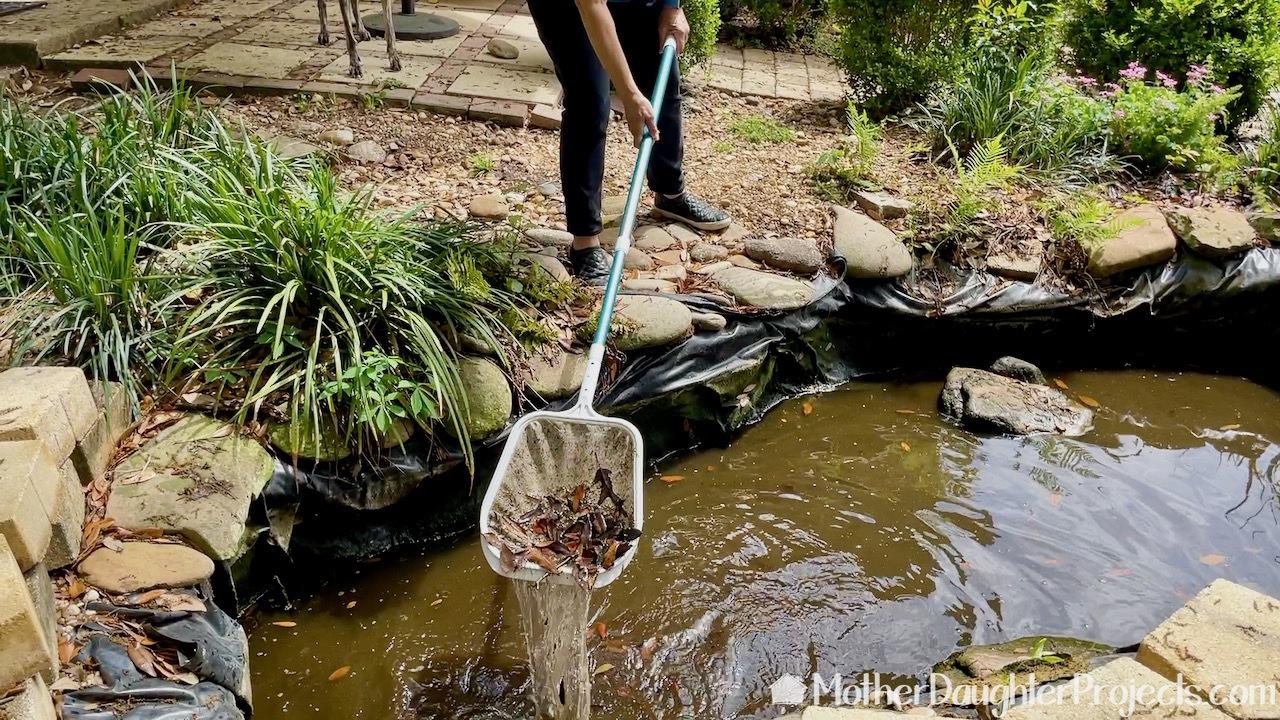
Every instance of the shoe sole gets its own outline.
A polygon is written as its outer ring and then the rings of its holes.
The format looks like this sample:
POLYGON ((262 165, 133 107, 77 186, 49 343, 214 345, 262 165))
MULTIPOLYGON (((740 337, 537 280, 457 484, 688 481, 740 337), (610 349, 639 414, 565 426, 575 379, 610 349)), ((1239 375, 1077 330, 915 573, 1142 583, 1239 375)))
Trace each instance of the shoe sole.
POLYGON ((725 230, 732 222, 732 218, 727 218, 721 221, 711 222, 697 222, 671 212, 654 207, 652 211, 654 215, 677 221, 698 230, 711 232, 725 230))

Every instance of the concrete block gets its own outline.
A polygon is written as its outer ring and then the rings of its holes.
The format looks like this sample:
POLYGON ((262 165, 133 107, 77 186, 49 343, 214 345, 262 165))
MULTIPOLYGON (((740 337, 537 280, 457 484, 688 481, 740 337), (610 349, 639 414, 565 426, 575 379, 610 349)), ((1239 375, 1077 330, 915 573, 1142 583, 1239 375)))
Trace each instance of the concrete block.
POLYGON ((42 678, 38 675, 24 682, 22 691, 10 698, 0 701, 0 720, 57 720, 57 713, 53 704, 51 694, 42 678))
POLYGON ((23 574, 27 589, 48 646, 50 664, 41 671, 40 675, 46 683, 52 684, 58 677, 60 669, 57 647, 57 634, 58 620, 53 583, 46 567, 42 562, 23 574))
POLYGON ((1137 660, 1167 678, 1182 676, 1187 684, 1195 685, 1203 697, 1213 687, 1225 688, 1259 686, 1272 687, 1273 693, 1239 693, 1234 697, 1224 691, 1211 699, 1231 717, 1249 719, 1280 718, 1280 601, 1227 580, 1216 580, 1142 640, 1137 660))
POLYGON ((1051 694, 1011 708, 1004 716, 1009 720, 1117 720, 1121 718, 1172 718, 1199 720, 1229 720, 1226 716, 1192 695, 1189 690, 1178 686, 1127 657, 1115 660, 1061 686, 1062 696, 1051 694))
POLYGON ((16 686, 37 673, 44 671, 54 660, 49 657, 50 646, 45 637, 41 622, 28 591, 26 582, 7 543, 0 537, 0 688, 7 689, 16 686))
POLYGON ((69 456, 77 441, 87 434, 99 412, 83 372, 77 368, 55 367, 21 367, 0 372, 0 441, 39 440, 57 463, 69 456))
POLYGON ((104 475, 110 459, 121 436, 132 425, 132 410, 128 395, 119 383, 108 383, 104 385, 96 384, 93 389, 93 394, 99 410, 97 418, 89 430, 77 443, 71 455, 80 483, 86 485, 101 479, 104 475))
POLYGON ((21 569, 25 571, 36 565, 44 556, 51 539, 50 519, 56 505, 58 488, 61 483, 57 468, 44 447, 37 440, 11 442, 0 442, 0 532, 21 569))
POLYGON ((810 706, 804 709, 800 716, 801 720, 892 720, 896 718, 903 718, 902 714, 884 710, 863 708, 810 706))
POLYGON ((71 460, 67 460, 60 469, 60 477, 56 502, 53 511, 50 515, 50 542, 44 558, 45 565, 55 569, 67 566, 75 562, 80 555, 82 532, 85 516, 85 494, 71 460))

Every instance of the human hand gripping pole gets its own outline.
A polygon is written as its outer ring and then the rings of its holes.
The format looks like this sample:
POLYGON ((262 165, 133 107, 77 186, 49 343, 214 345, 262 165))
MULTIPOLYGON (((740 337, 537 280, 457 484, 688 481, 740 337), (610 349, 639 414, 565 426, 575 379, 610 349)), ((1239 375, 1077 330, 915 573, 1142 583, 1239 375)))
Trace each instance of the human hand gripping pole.
MULTIPOLYGON (((581 484, 591 488, 598 478, 597 470, 609 472, 616 501, 625 505, 633 528, 639 532, 643 524, 643 450, 641 434, 632 424, 620 418, 601 416, 593 407, 627 252, 630 248, 654 140, 646 128, 639 145, 596 327, 576 403, 564 411, 537 411, 523 416, 514 424, 480 508, 481 549, 490 567, 499 575, 528 582, 576 583, 572 568, 547 569, 527 560, 516 562, 497 536, 502 530, 502 517, 510 520, 530 510, 529 501, 550 495, 565 497, 581 484)), ((660 112, 677 53, 675 38, 668 38, 662 47, 660 63, 651 101, 655 114, 660 112)), ((594 577, 593 587, 603 587, 616 579, 635 556, 637 544, 632 541, 628 550, 594 577)))

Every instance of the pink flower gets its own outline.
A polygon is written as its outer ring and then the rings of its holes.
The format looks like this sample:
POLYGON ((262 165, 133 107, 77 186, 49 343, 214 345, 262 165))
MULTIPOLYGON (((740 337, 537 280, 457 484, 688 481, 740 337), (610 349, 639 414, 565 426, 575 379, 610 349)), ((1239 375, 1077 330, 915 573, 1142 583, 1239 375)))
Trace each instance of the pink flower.
POLYGON ((1190 66, 1187 75, 1188 82, 1193 83, 1198 83, 1204 79, 1209 75, 1209 69, 1206 65, 1200 64, 1190 66))
POLYGON ((1136 61, 1132 61, 1125 69, 1120 71, 1120 74, 1123 78, 1133 80, 1144 80, 1147 74, 1147 69, 1136 61))
POLYGON ((1110 98, 1116 96, 1122 89, 1120 85, 1112 82, 1109 82, 1104 85, 1104 90, 1099 93, 1100 96, 1104 98, 1110 98))
POLYGON ((1212 93, 1217 94, 1221 94, 1225 93, 1225 89, 1215 83, 1210 89, 1212 93))
POLYGON ((1076 78, 1076 83, 1081 87, 1095 87, 1098 85, 1098 81, 1086 75, 1081 75, 1076 78))
POLYGON ((1216 114, 1211 114, 1206 118, 1211 122, 1216 122, 1219 118, 1220 117, 1216 114))
POLYGON ((1157 71, 1156 76, 1158 80, 1164 87, 1172 89, 1178 85, 1178 81, 1162 71, 1157 71))
POLYGON ((1117 108, 1114 112, 1114 116, 1117 120, 1126 117, 1127 113, 1123 109, 1117 108))

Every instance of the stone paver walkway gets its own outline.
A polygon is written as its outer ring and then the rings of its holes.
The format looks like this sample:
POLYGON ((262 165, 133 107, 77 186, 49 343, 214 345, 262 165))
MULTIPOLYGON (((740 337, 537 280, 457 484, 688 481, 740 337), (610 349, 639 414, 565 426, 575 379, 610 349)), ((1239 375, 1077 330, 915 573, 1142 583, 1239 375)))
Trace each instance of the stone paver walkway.
MULTIPOLYGON (((118 34, 103 37, 41 58, 46 67, 67 69, 146 68, 155 76, 166 77, 171 67, 198 84, 221 86, 233 91, 268 93, 316 92, 343 95, 378 93, 389 103, 422 107, 508 123, 557 124, 561 89, 523 0, 442 0, 438 4, 422 3, 418 10, 444 15, 458 22, 463 32, 439 41, 398 41, 403 67, 399 72, 390 72, 380 37, 360 44, 364 77, 350 78, 341 30, 330 29, 336 40, 328 46, 317 45, 318 20, 315 0, 203 0, 147 21, 118 34), (499 59, 485 50, 491 38, 504 38, 520 51, 515 59, 499 59)), ((694 71, 692 80, 736 93, 814 101, 838 101, 845 92, 838 69, 824 58, 752 49, 740 50, 721 45, 709 66, 694 71)), ((362 0, 362 15, 379 12, 380 3, 362 0)))

